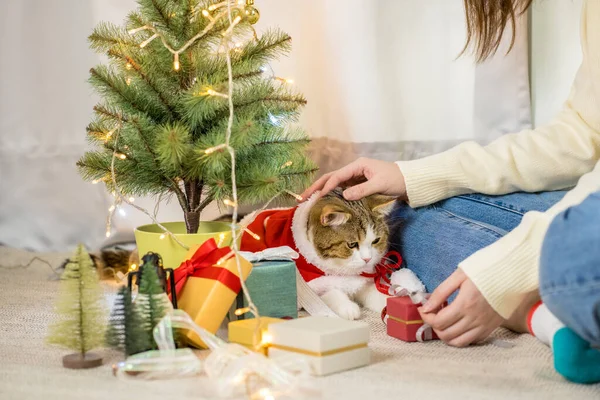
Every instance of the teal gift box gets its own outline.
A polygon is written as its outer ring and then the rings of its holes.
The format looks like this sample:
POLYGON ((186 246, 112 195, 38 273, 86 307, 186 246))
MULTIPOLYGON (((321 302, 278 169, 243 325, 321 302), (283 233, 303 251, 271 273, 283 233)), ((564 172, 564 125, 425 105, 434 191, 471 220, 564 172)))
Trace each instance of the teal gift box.
MULTIPOLYGON (((256 306, 261 317, 286 318, 298 318, 296 278, 296 266, 293 260, 278 260, 276 261, 268 261, 252 262, 253 267, 251 272, 245 283, 253 302, 256 306)), ((237 296, 236 308, 243 308, 249 306, 242 292, 237 296)), ((236 317, 241 320, 244 316, 236 317)))

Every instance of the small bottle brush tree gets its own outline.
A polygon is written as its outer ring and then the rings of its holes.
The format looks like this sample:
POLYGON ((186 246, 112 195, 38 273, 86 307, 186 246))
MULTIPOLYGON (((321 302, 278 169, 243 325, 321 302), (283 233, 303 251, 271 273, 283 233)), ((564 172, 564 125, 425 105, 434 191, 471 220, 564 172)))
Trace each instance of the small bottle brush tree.
POLYGON ((146 262, 140 267, 142 271, 139 282, 138 294, 135 301, 135 309, 140 317, 140 325, 142 329, 145 343, 148 343, 149 347, 143 350, 155 349, 156 345, 153 336, 153 329, 160 321, 164 316, 170 306, 170 302, 163 289, 157 271, 158 266, 150 262, 146 262))
MULTIPOLYGON (((225 8, 219 0, 138 0, 139 9, 128 15, 125 28, 102 22, 90 36, 91 47, 98 52, 108 55, 110 62, 92 69, 90 81, 102 98, 102 102, 94 107, 95 118, 86 130, 96 149, 85 154, 77 163, 83 176, 87 180, 104 181, 110 191, 120 190, 125 195, 175 195, 182 209, 188 234, 197 232, 202 210, 214 200, 220 203, 232 197, 230 153, 220 145, 226 142, 226 129, 229 115, 228 98, 228 73, 222 34, 230 25, 225 8), (206 34, 192 44, 175 59, 164 43, 174 49, 180 49, 192 38, 207 28, 214 18, 217 22, 206 34), (118 189, 113 186, 111 171, 112 154, 119 155, 113 166, 118 189), (215 10, 213 16, 206 10, 215 10)), ((298 192, 310 181, 317 168, 304 154, 309 140, 302 130, 288 127, 297 118, 306 101, 302 95, 293 91, 285 82, 264 74, 266 64, 291 50, 291 37, 275 28, 259 36, 251 35, 252 29, 246 18, 234 27, 234 37, 239 43, 230 43, 233 75, 233 102, 235 113, 230 144, 235 149, 238 198, 240 203, 252 204, 261 202, 287 190, 298 192)))
POLYGON ((59 297, 54 308, 59 318, 49 328, 47 343, 58 345, 77 352, 63 357, 63 365, 68 368, 88 368, 102 365, 102 358, 88 351, 104 345, 105 317, 105 311, 103 293, 96 270, 89 255, 81 244, 79 245, 74 255, 67 263, 61 277, 59 297))
POLYGON ((139 353, 152 348, 152 342, 148 340, 148 336, 145 332, 142 325, 142 320, 132 303, 130 290, 126 287, 121 287, 116 297, 109 322, 109 326, 106 335, 106 345, 121 351, 127 356, 139 353))

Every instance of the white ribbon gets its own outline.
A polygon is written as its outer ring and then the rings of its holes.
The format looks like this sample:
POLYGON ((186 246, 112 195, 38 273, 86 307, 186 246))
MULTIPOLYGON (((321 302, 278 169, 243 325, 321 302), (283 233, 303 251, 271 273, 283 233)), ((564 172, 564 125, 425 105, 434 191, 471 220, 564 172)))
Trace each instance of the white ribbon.
POLYGON ((410 291, 407 289, 396 285, 392 285, 389 289, 389 294, 393 296, 397 296, 399 297, 404 296, 408 296, 414 304, 420 304, 424 305, 427 301, 430 295, 424 292, 420 291, 410 291))
POLYGON ((303 278, 299 271, 296 269, 296 281, 298 300, 299 306, 305 310, 309 315, 316 316, 339 317, 321 298, 308 284, 303 278))
POLYGON ((115 374, 122 378, 133 376, 144 379, 161 379, 197 375, 203 370, 216 385, 218 395, 222 397, 230 397, 244 392, 249 376, 259 377, 262 386, 255 389, 264 389, 264 385, 276 393, 290 393, 314 389, 306 385, 310 371, 310 366, 306 359, 294 355, 280 358, 275 361, 237 344, 227 343, 216 336, 195 324, 188 314, 181 310, 174 310, 160 321, 154 329, 154 338, 160 350, 142 353, 131 357, 116 366, 115 374), (190 349, 176 349, 173 337, 173 328, 190 330, 197 334, 211 351, 203 364, 190 349))
POLYGON ((240 251, 239 254, 244 258, 250 262, 266 261, 285 260, 295 260, 299 258, 299 254, 294 250, 288 246, 282 246, 280 247, 268 248, 262 251, 256 252, 250 252, 240 251))

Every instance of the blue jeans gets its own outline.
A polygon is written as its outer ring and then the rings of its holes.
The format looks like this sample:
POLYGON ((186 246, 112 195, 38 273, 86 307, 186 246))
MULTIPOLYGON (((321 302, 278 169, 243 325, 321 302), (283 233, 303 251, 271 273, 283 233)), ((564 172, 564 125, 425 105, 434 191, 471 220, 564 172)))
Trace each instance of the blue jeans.
MULTIPOLYGON (((501 196, 488 196, 479 194, 463 195, 448 199, 427 207, 415 209, 402 205, 394 211, 390 219, 392 230, 390 241, 391 248, 400 252, 407 267, 415 272, 431 292, 452 273, 460 262, 475 252, 493 243, 516 227, 527 211, 545 211, 560 200, 566 192, 556 191, 533 194, 517 193, 501 196)), ((600 211, 600 195, 596 194, 580 205, 562 213, 552 222, 542 253, 540 280, 541 295, 555 315, 584 338, 592 343, 600 337, 600 211), (595 270, 589 266, 595 261, 595 270)))
POLYGON ((600 347, 600 191, 587 197, 581 204, 572 207, 559 214, 552 222, 547 232, 542 249, 540 264, 540 293, 543 300, 556 317, 572 329, 581 337, 592 345, 600 347))

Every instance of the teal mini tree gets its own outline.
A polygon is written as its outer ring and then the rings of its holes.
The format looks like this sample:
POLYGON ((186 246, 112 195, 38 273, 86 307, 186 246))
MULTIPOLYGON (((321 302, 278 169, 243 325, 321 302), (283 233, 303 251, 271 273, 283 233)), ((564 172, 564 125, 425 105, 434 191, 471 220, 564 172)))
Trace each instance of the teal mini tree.
POLYGON ((63 357, 63 365, 68 368, 88 368, 102 365, 102 358, 88 351, 100 347, 104 344, 105 318, 105 311, 103 293, 96 270, 89 255, 85 250, 83 245, 79 245, 73 257, 69 260, 61 277, 59 297, 54 308, 58 318, 49 328, 47 343, 61 346, 77 352, 63 357))
POLYGON ((123 352, 127 356, 139 353, 152 348, 152 343, 143 329, 142 320, 132 303, 130 290, 126 287, 121 287, 115 300, 106 335, 106 343, 108 346, 123 352))
POLYGON ((230 145, 235 149, 238 199, 240 203, 258 203, 286 191, 299 192, 309 182, 317 168, 304 154, 309 139, 301 129, 291 128, 306 100, 283 80, 267 75, 265 65, 290 51, 291 37, 275 28, 258 36, 250 25, 258 16, 253 6, 242 7, 235 1, 231 2, 234 13, 241 21, 234 26, 232 36, 222 34, 229 28, 226 2, 200 0, 138 0, 139 8, 128 16, 124 28, 103 22, 89 37, 92 49, 109 56, 109 64, 92 68, 90 82, 102 98, 102 102, 94 107, 95 118, 87 128, 88 134, 96 149, 85 154, 77 163, 85 180, 104 181, 110 191, 114 191, 111 166, 114 160, 114 176, 118 189, 125 195, 175 195, 183 211, 188 234, 197 232, 202 210, 213 201, 222 203, 232 197, 231 159, 224 145, 229 114, 228 71, 224 48, 231 48, 233 83, 232 99, 235 110, 230 145))

